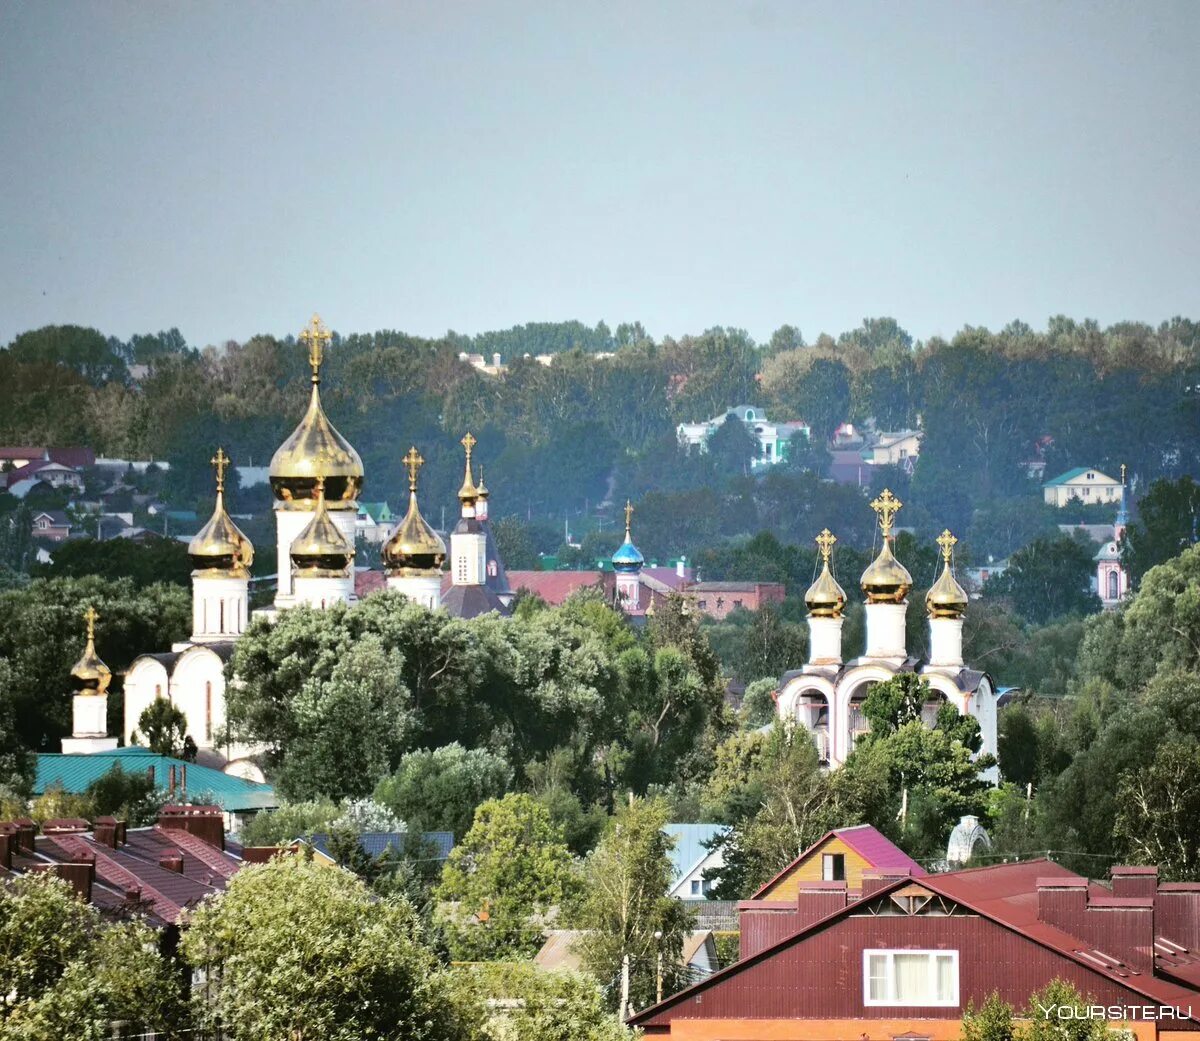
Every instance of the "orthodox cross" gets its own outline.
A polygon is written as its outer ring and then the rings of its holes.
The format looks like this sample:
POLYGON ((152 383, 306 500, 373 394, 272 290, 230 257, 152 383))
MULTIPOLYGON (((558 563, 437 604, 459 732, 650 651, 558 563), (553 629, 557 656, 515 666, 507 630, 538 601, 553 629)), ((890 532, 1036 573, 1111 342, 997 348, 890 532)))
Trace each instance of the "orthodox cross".
POLYGON ((472 436, 470 432, 467 432, 460 442, 464 447, 466 452, 467 465, 469 470, 471 456, 473 447, 477 444, 477 440, 472 436))
POLYGON ((871 509, 877 513, 882 534, 885 539, 890 538, 893 517, 902 508, 903 503, 892 494, 889 489, 885 488, 879 497, 874 500, 869 504, 871 509))
POLYGON ((417 486, 417 475, 424 462, 414 445, 412 446, 404 457, 402 461, 408 471, 409 479, 410 491, 415 493, 417 486))
POLYGON ((630 531, 632 516, 635 511, 629 499, 627 502, 624 510, 626 523, 626 529, 628 535, 630 531))
POLYGON ((815 539, 824 564, 828 565, 833 547, 837 540, 836 536, 832 534, 828 528, 825 528, 815 539))
POLYGON ((225 472, 231 460, 223 453, 223 448, 219 447, 216 454, 210 461, 211 465, 215 466, 217 479, 217 493, 223 492, 224 486, 225 472))
POLYGON ((936 540, 937 544, 941 547, 943 558, 947 565, 950 565, 953 548, 958 540, 947 528, 936 540))
POLYGON ((312 369, 312 382, 319 383, 319 370, 322 362, 324 349, 331 339, 331 334, 321 321, 319 315, 314 314, 309 324, 300 335, 300 341, 307 346, 309 354, 309 362, 312 369))
POLYGON ((87 629, 87 639, 89 644, 94 643, 94 629, 95 623, 99 618, 93 606, 89 605, 83 616, 85 620, 87 629))

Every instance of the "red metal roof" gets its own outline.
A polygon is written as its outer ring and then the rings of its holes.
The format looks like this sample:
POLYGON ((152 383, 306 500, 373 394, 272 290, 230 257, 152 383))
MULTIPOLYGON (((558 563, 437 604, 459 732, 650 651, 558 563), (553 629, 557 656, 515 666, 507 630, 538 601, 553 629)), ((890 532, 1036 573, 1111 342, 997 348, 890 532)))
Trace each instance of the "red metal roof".
POLYGON ((578 571, 527 571, 508 571, 509 587, 514 590, 526 590, 541 597, 548 605, 557 605, 562 603, 571 595, 580 590, 604 583, 604 573, 596 570, 578 571))

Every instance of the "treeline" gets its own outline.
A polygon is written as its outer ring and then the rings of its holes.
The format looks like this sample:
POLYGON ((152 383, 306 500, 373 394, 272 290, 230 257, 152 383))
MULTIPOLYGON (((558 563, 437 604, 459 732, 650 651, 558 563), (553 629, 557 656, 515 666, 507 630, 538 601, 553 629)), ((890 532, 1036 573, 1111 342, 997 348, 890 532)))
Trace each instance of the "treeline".
MULTIPOLYGON (((1200 381, 1200 329, 1181 317, 1156 327, 1126 322, 1105 328, 1056 316, 1042 332, 1016 321, 997 333, 967 326, 950 341, 934 338, 917 344, 893 319, 867 319, 859 329, 807 344, 797 329, 785 325, 763 346, 738 329, 714 328, 700 335, 652 339, 638 323, 590 328, 574 322, 533 324, 504 332, 428 340, 393 331, 338 336, 328 354, 323 391, 330 414, 364 457, 368 474, 366 498, 398 498, 403 485, 399 457, 414 442, 428 461, 422 483, 436 521, 439 502, 452 507, 460 456, 457 440, 468 426, 481 440, 479 455, 493 476, 494 512, 543 521, 581 516, 603 498, 702 491, 719 505, 739 492, 735 479, 748 471, 748 439, 735 436, 704 458, 690 458, 676 444, 675 423, 708 418, 739 402, 761 403, 781 418, 805 418, 815 431, 813 450, 796 450, 795 469, 826 475, 825 439, 840 422, 873 420, 885 430, 921 424, 925 438, 904 521, 924 531, 948 525, 963 532, 1012 501, 1035 502, 1036 486, 1021 464, 1043 457, 1049 475, 1079 464, 1116 470, 1127 462, 1139 495, 1154 479, 1197 472, 1198 407, 1188 391, 1200 381), (461 350, 503 354, 510 366, 501 379, 480 373, 457 357, 461 350), (544 366, 524 354, 555 353, 554 365, 544 366)), ((301 414, 308 385, 305 354, 291 337, 262 336, 198 352, 174 331, 120 342, 81 327, 55 326, 22 334, 0 355, 0 442, 90 444, 105 454, 170 459, 174 493, 199 499, 208 486, 207 458, 218 441, 241 463, 264 464, 301 414)), ((808 491, 786 487, 787 511, 760 504, 754 523, 786 514, 808 491)), ((709 532, 681 530, 670 552, 693 550, 709 532)), ((552 551, 560 542, 545 524, 532 530, 538 550, 552 551)), ((720 527, 725 535, 739 523, 731 518, 720 527)), ((904 475, 880 474, 895 485, 904 475)))

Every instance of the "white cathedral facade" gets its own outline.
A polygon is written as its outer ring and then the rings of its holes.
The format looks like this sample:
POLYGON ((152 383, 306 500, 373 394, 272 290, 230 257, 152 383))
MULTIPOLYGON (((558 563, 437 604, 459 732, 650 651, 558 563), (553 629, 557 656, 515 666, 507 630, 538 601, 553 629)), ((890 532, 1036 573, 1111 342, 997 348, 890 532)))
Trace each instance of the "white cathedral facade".
MULTIPOLYGON (((841 633, 846 596, 830 570, 830 552, 836 539, 826 531, 818 539, 824 562, 820 575, 806 595, 811 639, 809 662, 781 679, 777 705, 780 714, 811 730, 823 762, 832 767, 844 762, 866 726, 860 706, 871 686, 904 671, 919 673, 933 691, 932 714, 943 700, 980 720, 984 751, 996 751, 996 691, 986 674, 966 668, 962 660, 962 626, 967 597, 952 575, 949 532, 941 539, 947 563, 927 598, 932 650, 927 663, 910 658, 905 645, 905 610, 912 579, 892 554, 889 528, 899 504, 887 491, 872 505, 880 515, 884 549, 861 577, 866 598, 867 638, 863 656, 842 662, 841 633)), ((227 666, 250 620, 250 571, 255 549, 225 510, 224 481, 229 460, 220 449, 215 457, 216 497, 213 515, 187 547, 192 564, 193 618, 191 637, 165 652, 140 654, 125 673, 123 736, 131 742, 144 710, 158 698, 168 698, 183 714, 201 760, 252 780, 263 780, 251 746, 225 741, 227 666)), ((299 425, 273 456, 270 472, 276 522, 277 590, 273 605, 258 613, 270 618, 302 604, 318 609, 357 602, 354 576, 355 522, 364 473, 360 456, 327 419, 320 399, 320 369, 329 334, 315 317, 300 338, 308 347, 312 384, 309 405, 299 425)), ((417 476, 423 461, 414 447, 404 459, 409 478, 409 510, 381 551, 387 587, 428 608, 467 618, 492 611, 508 614, 513 598, 488 520, 488 490, 472 469, 473 436, 462 438, 466 458, 464 480, 459 491, 460 517, 447 545, 422 517, 417 500, 417 476), (448 586, 443 566, 449 557, 448 586)), ((85 751, 115 744, 95 728, 104 717, 105 686, 77 678, 82 688, 76 699, 76 733, 64 742, 64 751, 85 751)), ((642 558, 629 533, 632 507, 627 504, 625 541, 613 556, 619 607, 637 612, 642 558)))

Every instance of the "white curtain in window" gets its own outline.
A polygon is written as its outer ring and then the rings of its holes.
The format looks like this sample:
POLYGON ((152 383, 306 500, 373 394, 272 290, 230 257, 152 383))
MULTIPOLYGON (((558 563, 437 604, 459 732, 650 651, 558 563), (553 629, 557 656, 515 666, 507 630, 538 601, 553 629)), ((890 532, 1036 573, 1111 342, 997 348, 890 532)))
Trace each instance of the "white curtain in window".
POLYGON ((888 986, 888 957, 885 953, 869 955, 869 965, 868 969, 869 981, 869 999, 873 1001, 884 1001, 889 999, 888 986))
POLYGON ((932 998, 930 955, 925 954, 910 954, 896 953, 894 957, 895 989, 895 1000, 907 1004, 923 1004, 932 998))
POLYGON ((937 957, 937 1000, 949 1002, 957 1000, 957 991, 956 968, 953 957, 943 955, 937 957))

